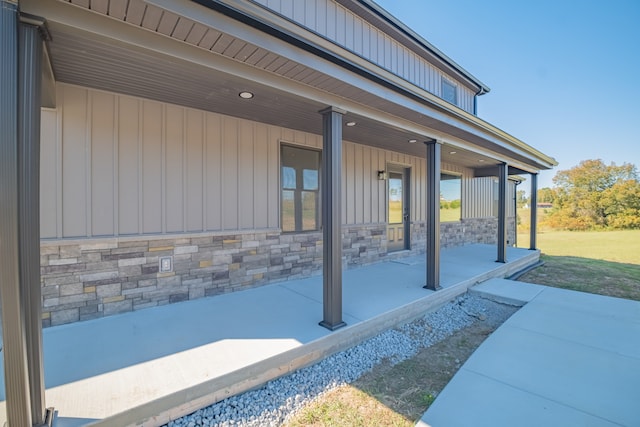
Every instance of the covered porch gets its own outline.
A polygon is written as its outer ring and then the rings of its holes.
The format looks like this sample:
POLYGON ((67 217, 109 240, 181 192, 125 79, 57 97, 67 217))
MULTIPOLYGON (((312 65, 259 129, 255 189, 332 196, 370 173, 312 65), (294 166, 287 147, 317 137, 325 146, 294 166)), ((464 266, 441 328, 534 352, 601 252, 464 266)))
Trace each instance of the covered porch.
MULTIPOLYGON (((376 317, 393 309, 383 304, 393 301, 399 307, 431 294, 431 301, 445 301, 488 274, 519 267, 519 259, 537 258, 537 251, 512 253, 505 236, 508 174, 533 174, 553 166, 553 160, 459 107, 315 34, 249 2, 186 2, 159 0, 125 2, 36 0, 1 1, 3 67, 0 88, 3 106, 0 165, 3 201, 0 221, 2 318, 7 371, 8 415, 12 423, 32 425, 45 421, 45 407, 53 406, 64 416, 63 402, 72 401, 55 397, 54 390, 109 377, 105 372, 127 373, 173 354, 205 343, 163 349, 135 361, 136 351, 125 348, 138 342, 137 335, 105 349, 103 338, 121 333, 115 319, 147 315, 156 318, 164 331, 180 318, 162 310, 178 310, 189 303, 103 319, 108 328, 102 336, 94 330, 102 319, 46 330, 44 352, 41 348, 42 299, 39 256, 40 237, 65 244, 68 240, 158 235, 170 238, 191 232, 214 233, 251 229, 281 231, 278 198, 278 152, 267 152, 273 163, 263 175, 253 174, 262 159, 260 151, 251 152, 251 167, 241 161, 244 145, 266 147, 250 139, 258 134, 254 127, 234 127, 223 139, 222 152, 229 147, 227 158, 218 158, 220 174, 234 175, 218 194, 212 190, 218 178, 206 179, 207 158, 189 150, 190 130, 206 128, 202 123, 188 127, 189 112, 217 114, 259 123, 261 129, 284 128, 291 134, 320 135, 322 151, 322 208, 323 284, 304 299, 315 303, 303 312, 293 309, 297 317, 286 318, 287 310, 267 309, 267 319, 246 324, 250 331, 269 324, 303 325, 316 331, 308 338, 285 335, 288 344, 277 351, 288 351, 323 337, 357 336, 368 315, 376 317), (425 178, 416 186, 410 221, 424 223, 426 253, 414 265, 392 264, 418 275, 410 290, 421 293, 402 300, 381 295, 365 300, 370 291, 355 291, 350 282, 368 284, 368 280, 348 277, 381 267, 372 266, 347 272, 343 289, 341 231, 354 198, 342 192, 345 172, 351 169, 342 160, 343 141, 419 159, 425 178), (468 268, 479 267, 460 279, 440 248, 439 198, 440 164, 449 163, 477 176, 496 176, 499 182, 497 246, 484 247, 482 255, 461 247, 447 252, 468 268), (78 378, 54 379, 65 372, 47 358, 68 354, 63 366, 86 366, 68 363, 83 347, 100 355, 115 351, 78 378), (48 343, 55 331, 81 331, 99 341, 75 346, 71 355, 48 343), (56 111, 47 137, 55 140, 42 155, 57 162, 40 176, 41 106, 56 111), (248 185, 274 184, 265 192, 244 189, 243 167, 252 174, 248 185), (158 120, 179 117, 180 129, 173 141, 167 124, 158 120), (192 171, 216 195, 207 201, 207 188, 189 186, 192 171), (57 98, 64 86, 72 89, 84 103, 57 98), (220 224, 205 215, 207 206, 222 207, 220 224), (175 181, 170 176, 172 158, 179 157, 175 181), (124 107, 148 105, 150 100, 156 117, 142 107, 129 110, 124 107), (316 326, 318 321, 329 330, 344 329, 334 336, 316 326), (121 173, 132 158, 131 175, 121 173), (41 200, 46 207, 42 222, 39 216, 41 200), (44 376, 50 387, 45 405, 44 376), (148 165, 147 151, 157 156, 148 165), (262 210, 261 199, 273 202, 262 210), (41 183, 54 189, 41 192, 41 183), (121 130, 131 123, 131 133, 121 130)), ((105 268, 80 279, 77 299, 98 293, 90 282, 130 276, 105 268)), ((379 218, 353 210, 353 223, 386 223, 384 207, 374 206, 379 218)), ((225 331, 230 322, 242 322, 243 307, 218 319, 214 331, 225 331)), ((125 302, 125 295, 95 297, 95 307, 125 302)), ((135 262, 116 257, 101 261, 131 270, 141 269, 135 262)), ((100 419, 128 410, 114 407, 107 413, 76 414, 69 417, 100 419)), ((194 318, 176 329, 181 337, 198 326, 194 318)), ((287 291, 292 281, 249 292, 287 291)), ((356 175, 351 184, 361 196, 367 187, 356 175)), ((388 327, 403 317, 393 313, 380 327, 388 327)), ((67 393, 75 399, 90 395, 83 388, 67 393)), ((196 385, 186 382, 177 390, 164 390, 169 396, 196 385)), ((120 382, 124 387, 145 382, 129 378, 120 382)), ((196 304, 241 297, 223 295, 196 304)), ((156 414, 173 405, 166 402, 150 411, 156 414)), ((369 180, 379 170, 360 168, 369 180)), ((457 72, 446 60, 437 66, 457 72)), ((535 249, 535 228, 531 229, 531 249, 535 249)), ((152 267, 150 274, 158 274, 157 259, 152 267)), ((54 269, 77 269, 59 263, 54 269)), ((266 365, 254 372, 272 372, 266 365)), ((90 409, 89 401, 78 405, 90 409)))
POLYGON ((495 245, 470 245, 443 250, 441 259, 442 289, 436 292, 422 289, 425 279, 425 257, 411 257, 344 271, 344 319, 348 325, 332 333, 316 323, 322 311, 322 280, 320 276, 284 282, 234 293, 44 329, 44 362, 47 405, 55 407, 58 427, 90 425, 109 426, 141 425, 156 426, 310 364, 385 330, 420 316, 465 292, 469 287, 493 277, 505 277, 538 261, 539 252, 508 247, 509 263, 495 263, 495 245))

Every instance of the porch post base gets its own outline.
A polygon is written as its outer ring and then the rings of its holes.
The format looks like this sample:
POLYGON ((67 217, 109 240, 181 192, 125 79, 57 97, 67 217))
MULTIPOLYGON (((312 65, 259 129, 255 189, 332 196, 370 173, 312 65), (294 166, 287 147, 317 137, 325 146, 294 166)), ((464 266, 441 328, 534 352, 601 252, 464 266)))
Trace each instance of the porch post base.
POLYGON ((331 331, 334 331, 341 328, 346 326, 347 324, 343 321, 340 322, 336 324, 332 324, 329 322, 322 320, 324 321, 319 322, 319 325, 331 331))
POLYGON ((437 291, 442 289, 442 285, 441 287, 439 284, 434 286, 429 284, 427 284, 422 288, 434 291, 437 291))

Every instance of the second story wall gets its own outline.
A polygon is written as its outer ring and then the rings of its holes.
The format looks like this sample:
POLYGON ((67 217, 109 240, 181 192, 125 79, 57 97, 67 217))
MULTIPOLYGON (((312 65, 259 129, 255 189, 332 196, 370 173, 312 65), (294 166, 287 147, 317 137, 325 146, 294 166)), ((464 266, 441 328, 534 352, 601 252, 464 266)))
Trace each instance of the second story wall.
POLYGON ((259 4, 287 18, 371 62, 389 71, 399 77, 443 99, 443 80, 455 86, 457 106, 470 113, 474 114, 474 91, 462 83, 462 79, 453 73, 448 73, 430 63, 427 59, 401 43, 349 9, 332 0, 254 0, 259 4))

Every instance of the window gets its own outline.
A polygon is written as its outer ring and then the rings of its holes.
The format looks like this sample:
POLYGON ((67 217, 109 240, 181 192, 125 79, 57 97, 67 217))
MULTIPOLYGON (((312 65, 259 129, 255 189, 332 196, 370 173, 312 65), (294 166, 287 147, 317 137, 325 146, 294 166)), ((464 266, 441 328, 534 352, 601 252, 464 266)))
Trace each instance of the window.
POLYGON ((440 221, 443 222, 459 221, 461 218, 461 177, 456 175, 446 174, 441 174, 440 189, 440 221))
POLYGON ((282 145, 281 150, 281 224, 283 232, 306 231, 318 230, 320 226, 320 151, 282 145))
POLYGON ((442 98, 447 101, 457 106, 457 88, 454 84, 443 78, 441 82, 442 82, 441 86, 442 98))

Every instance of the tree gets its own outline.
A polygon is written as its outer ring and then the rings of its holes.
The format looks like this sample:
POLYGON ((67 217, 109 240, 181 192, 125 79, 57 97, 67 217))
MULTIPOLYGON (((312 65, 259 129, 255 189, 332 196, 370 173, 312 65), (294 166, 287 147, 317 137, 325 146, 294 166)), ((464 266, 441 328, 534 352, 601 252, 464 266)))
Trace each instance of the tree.
POLYGON ((640 228, 640 184, 637 171, 634 165, 627 163, 618 166, 614 163, 607 165, 599 159, 582 161, 579 165, 567 170, 559 171, 553 179, 555 185, 554 194, 554 207, 547 219, 547 225, 572 230, 616 228, 640 228))
POLYGON ((556 192, 553 188, 545 187, 544 188, 540 188, 537 193, 537 199, 538 203, 553 203, 555 200, 556 196, 556 192))
POLYGON ((516 204, 518 208, 522 208, 523 207, 528 203, 528 199, 526 196, 526 192, 523 190, 518 190, 516 193, 516 204))
POLYGON ((619 229, 640 229, 640 183, 636 180, 624 180, 615 184, 610 188, 604 191, 602 195, 602 201, 605 207, 609 227, 619 229))

